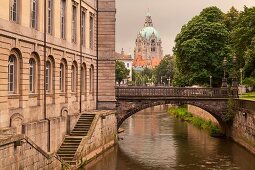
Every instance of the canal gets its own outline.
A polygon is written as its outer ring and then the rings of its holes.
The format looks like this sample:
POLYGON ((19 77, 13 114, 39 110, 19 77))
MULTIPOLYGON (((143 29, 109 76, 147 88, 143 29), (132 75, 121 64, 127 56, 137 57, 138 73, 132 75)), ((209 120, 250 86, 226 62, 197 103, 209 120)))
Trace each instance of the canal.
POLYGON ((167 170, 171 169, 184 170, 197 170, 201 169, 226 170, 238 169, 245 170, 255 170, 255 156, 253 155, 242 147, 228 139, 216 138, 210 137, 206 132, 191 125, 169 116, 163 106, 156 107, 147 109, 136 114, 129 118, 122 126, 126 131, 118 137, 122 138, 116 147, 109 150, 96 160, 88 164, 85 168, 87 170, 167 170))

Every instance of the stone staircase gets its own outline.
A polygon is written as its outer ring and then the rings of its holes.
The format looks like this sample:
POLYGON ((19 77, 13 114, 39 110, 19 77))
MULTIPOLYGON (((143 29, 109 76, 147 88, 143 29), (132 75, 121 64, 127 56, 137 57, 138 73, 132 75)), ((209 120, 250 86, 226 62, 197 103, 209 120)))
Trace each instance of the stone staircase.
POLYGON ((76 124, 73 130, 71 131, 70 136, 66 136, 64 141, 59 149, 57 153, 57 155, 61 157, 62 160, 71 165, 76 163, 73 159, 77 150, 79 146, 81 141, 82 141, 83 137, 87 136, 87 134, 94 119, 95 115, 96 114, 82 114, 76 124))

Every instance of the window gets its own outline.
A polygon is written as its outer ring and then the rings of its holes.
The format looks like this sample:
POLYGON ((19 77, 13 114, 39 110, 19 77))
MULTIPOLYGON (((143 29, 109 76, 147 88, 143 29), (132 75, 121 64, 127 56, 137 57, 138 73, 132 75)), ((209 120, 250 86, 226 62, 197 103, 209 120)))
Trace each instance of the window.
POLYGON ((92 65, 89 71, 90 75, 90 91, 92 94, 93 96, 94 84, 94 70, 92 65))
POLYGON ((60 16, 61 16, 60 20, 61 26, 60 24, 61 29, 60 27, 61 33, 61 38, 64 39, 65 39, 65 22, 66 18, 65 20, 66 14, 66 0, 61 0, 61 12, 60 16))
POLYGON ((29 89, 30 93, 34 93, 35 91, 35 61, 32 57, 29 61, 29 89))
POLYGON ((15 83, 16 71, 15 73, 16 67, 16 57, 12 55, 9 57, 8 64, 8 89, 9 93, 15 93, 15 85, 16 81, 15 83))
POLYGON ((76 40, 77 28, 77 5, 74 1, 72 7, 72 42, 74 42, 75 44, 76 40))
POLYGON ((76 69, 74 65, 72 65, 71 70, 71 91, 74 92, 76 91, 76 87, 75 89, 76 85, 76 77, 75 79, 76 75, 76 69))
POLYGON ((60 65, 60 76, 59 74, 60 80, 60 91, 63 92, 64 92, 64 80, 65 82, 64 77, 64 65, 62 62, 60 65))
POLYGON ((154 46, 153 48, 152 46, 151 51, 154 52, 156 51, 154 46))
POLYGON ((32 8, 31 13, 31 27, 36 29, 37 27, 37 19, 38 15, 37 17, 38 13, 38 0, 32 0, 32 5, 31 10, 32 8))
POLYGON ((10 0, 10 21, 17 22, 18 21, 18 17, 17 19, 18 15, 18 4, 17 0, 10 0))
POLYGON ((127 63, 127 68, 129 68, 129 63, 127 63))
POLYGON ((94 41, 94 34, 93 36, 94 32, 94 18, 92 14, 90 14, 90 49, 94 50, 93 49, 94 41))
POLYGON ((81 41, 82 45, 86 46, 85 45, 86 42, 85 41, 86 38, 85 35, 86 35, 85 32, 86 28, 85 30, 86 26, 86 12, 84 8, 81 15, 82 19, 81 17, 81 41))
POLYGON ((48 0, 48 33, 51 34, 52 34, 52 20, 53 16, 52 18, 53 8, 53 0, 48 0))
POLYGON ((46 76, 45 80, 46 78, 45 84, 45 88, 47 92, 50 92, 50 87, 51 83, 50 85, 51 75, 51 64, 48 60, 46 63, 46 67, 45 78, 46 76))

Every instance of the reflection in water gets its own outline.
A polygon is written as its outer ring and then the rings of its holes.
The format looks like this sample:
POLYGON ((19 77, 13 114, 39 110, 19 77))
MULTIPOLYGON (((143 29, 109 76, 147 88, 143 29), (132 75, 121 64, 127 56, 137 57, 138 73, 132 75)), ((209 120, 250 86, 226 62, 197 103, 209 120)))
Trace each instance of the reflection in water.
POLYGON ((119 145, 105 153, 97 162, 97 160, 89 164, 85 169, 92 170, 164 170, 173 169, 182 170, 217 169, 231 170, 233 169, 250 170, 255 170, 255 156, 250 153, 235 143, 229 140, 210 137, 207 133, 189 124, 168 116, 165 109, 162 107, 155 107, 143 111, 131 117, 123 124, 123 128, 125 128, 125 133, 120 135, 124 140, 119 141, 119 145))

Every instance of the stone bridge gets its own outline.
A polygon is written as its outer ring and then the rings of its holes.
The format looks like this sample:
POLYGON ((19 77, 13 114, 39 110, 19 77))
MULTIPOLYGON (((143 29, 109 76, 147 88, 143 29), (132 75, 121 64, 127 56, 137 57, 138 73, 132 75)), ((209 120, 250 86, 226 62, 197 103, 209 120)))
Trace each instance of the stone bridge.
POLYGON ((222 128, 226 127, 224 121, 228 106, 228 99, 232 97, 237 97, 236 92, 230 91, 226 88, 188 88, 166 87, 156 87, 147 86, 149 87, 135 86, 116 86, 116 91, 117 123, 118 129, 124 121, 129 117, 134 114, 144 109, 154 106, 166 104, 180 105, 187 104, 193 105, 203 109, 208 112, 217 119, 222 127, 222 128))

